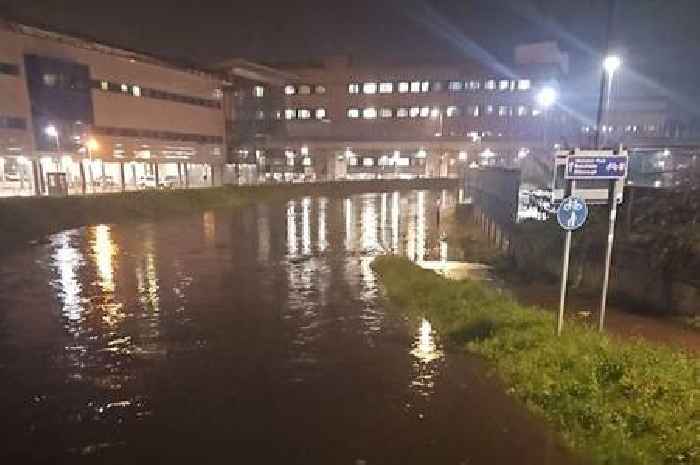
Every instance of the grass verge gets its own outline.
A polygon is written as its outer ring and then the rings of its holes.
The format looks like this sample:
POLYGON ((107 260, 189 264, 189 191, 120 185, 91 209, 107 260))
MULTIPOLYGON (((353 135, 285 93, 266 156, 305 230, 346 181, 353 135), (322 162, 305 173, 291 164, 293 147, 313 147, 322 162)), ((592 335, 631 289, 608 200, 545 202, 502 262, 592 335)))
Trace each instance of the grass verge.
POLYGON ((687 353, 638 341, 626 342, 611 339, 575 322, 568 322, 561 339, 554 334, 554 314, 522 306, 480 282, 447 280, 430 271, 422 269, 403 258, 386 256, 377 258, 373 265, 380 277, 389 301, 414 318, 426 317, 450 343, 481 355, 493 364, 508 386, 509 392, 524 402, 529 409, 542 416, 561 433, 566 443, 595 463, 616 465, 637 464, 700 464, 700 362, 687 353))

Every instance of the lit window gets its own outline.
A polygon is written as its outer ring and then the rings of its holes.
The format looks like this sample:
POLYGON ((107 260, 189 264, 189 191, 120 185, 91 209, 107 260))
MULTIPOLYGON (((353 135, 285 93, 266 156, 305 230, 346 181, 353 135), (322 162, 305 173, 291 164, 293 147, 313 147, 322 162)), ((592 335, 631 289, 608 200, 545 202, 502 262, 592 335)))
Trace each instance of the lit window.
POLYGON ((440 110, 438 107, 434 107, 431 111, 430 109, 430 117, 434 119, 438 118, 441 114, 440 110))
POLYGON ((264 87, 260 85, 256 85, 253 89, 253 95, 258 98, 262 98, 264 95, 264 87))
POLYGON ((349 162, 350 166, 357 166, 358 162, 358 161, 357 157, 353 156, 349 158, 349 162))
POLYGON ((448 84, 448 90, 453 91, 462 91, 463 89, 463 82, 461 81, 449 81, 448 84))
POLYGON ((480 107, 477 105, 471 105, 467 107, 467 115, 474 117, 478 117, 480 114, 480 107))
POLYGON ((366 119, 376 119, 377 115, 377 109, 373 107, 368 107, 370 108, 365 108, 362 113, 363 118, 366 119))
POLYGON ((392 118, 393 114, 393 112, 391 108, 381 108, 380 111, 380 117, 383 118, 392 118))
POLYGON ((425 106, 420 108, 420 117, 425 118, 426 118, 430 115, 430 111, 431 111, 430 107, 425 106))
POLYGON ((297 114, 298 119, 301 119, 306 120, 311 118, 311 111, 308 109, 298 109, 297 114))
POLYGON ((405 118, 409 116, 409 110, 406 108, 402 108, 397 108, 396 113, 396 117, 399 118, 405 118))
POLYGON ((107 81, 101 81, 101 89, 105 91, 108 91, 109 89, 109 82, 107 81))
POLYGON ((52 87, 56 86, 58 80, 58 76, 55 74, 44 74, 42 77, 43 82, 45 86, 52 87))
POLYGON ((500 80, 499 83, 499 90, 508 90, 510 85, 510 81, 508 80, 500 80))
POLYGON ((282 112, 278 110, 277 112, 276 110, 275 117, 278 121, 279 120, 282 118, 282 112))
POLYGON ((309 157, 304 157, 302 161, 302 165, 305 166, 311 166, 311 158, 309 157))
POLYGON ((358 94, 360 90, 360 85, 357 83, 352 83, 348 85, 348 93, 351 94, 358 94))
POLYGON ((428 92, 429 92, 430 86, 430 82, 428 81, 422 81, 421 84, 421 92, 425 93, 428 92))
POLYGON ((454 106, 448 106, 446 109, 446 116, 450 118, 459 116, 458 107, 454 106))
POLYGON ((311 86, 307 85, 300 85, 298 91, 299 94, 302 95, 310 95, 311 93, 311 86))
POLYGON ((128 85, 126 84, 121 84, 121 91, 125 93, 128 93, 128 85))
POLYGON ((377 84, 373 82, 367 82, 363 84, 363 93, 366 94, 375 94, 377 91, 377 84))
POLYGON ((496 85, 495 80, 491 79, 490 79, 486 81, 485 82, 484 88, 488 90, 494 90, 496 89, 496 85))
POLYGON ((393 83, 389 82, 383 82, 379 84, 379 93, 385 94, 388 93, 392 93, 393 91, 393 83))
POLYGON ((504 105, 499 105, 498 108, 498 116, 507 116, 508 111, 508 107, 504 105))
POLYGON ((284 93, 287 95, 292 95, 296 94, 296 87, 293 85, 286 85, 284 89, 284 93))
POLYGON ((264 118, 264 111, 259 109, 260 110, 256 110, 256 114, 255 112, 256 118, 258 120, 263 120, 264 118))
POLYGON ((527 107, 523 105, 519 105, 517 108, 517 116, 521 117, 527 115, 527 107))
POLYGON ((141 96, 141 90, 139 86, 135 85, 133 86, 132 87, 132 95, 139 97, 141 96))
POLYGON ((318 108, 317 110, 316 108, 315 115, 316 119, 321 120, 326 118, 326 109, 324 108, 318 108))
POLYGON ((419 93, 421 90, 421 85, 420 81, 412 81, 410 84, 410 92, 413 93, 419 93))
POLYGON ((488 115, 492 115, 494 113, 494 109, 493 105, 486 105, 485 109, 485 113, 488 115))
POLYGON ((292 120, 296 118, 296 111, 293 109, 285 109, 285 119, 288 120, 292 120))
POLYGON ((325 86, 321 85, 316 85, 315 88, 315 93, 318 94, 324 94, 326 93, 326 89, 325 86))
POLYGON ((477 80, 472 80, 468 82, 468 86, 470 90, 478 90, 480 87, 480 82, 477 80))
POLYGON ((348 118, 359 118, 360 114, 360 110, 356 108, 350 108, 349 110, 348 108, 347 114, 348 118))
POLYGON ((398 89, 399 93, 405 93, 409 92, 410 86, 411 85, 407 82, 399 82, 398 85, 398 89))
POLYGON ((368 167, 374 166, 374 158, 368 157, 364 158, 363 159, 363 166, 368 167))
POLYGON ((520 79, 518 82, 518 90, 529 90, 531 87, 531 81, 528 79, 520 79))
POLYGON ((418 107, 411 107, 409 113, 411 118, 415 118, 419 116, 420 114, 420 108, 418 107))

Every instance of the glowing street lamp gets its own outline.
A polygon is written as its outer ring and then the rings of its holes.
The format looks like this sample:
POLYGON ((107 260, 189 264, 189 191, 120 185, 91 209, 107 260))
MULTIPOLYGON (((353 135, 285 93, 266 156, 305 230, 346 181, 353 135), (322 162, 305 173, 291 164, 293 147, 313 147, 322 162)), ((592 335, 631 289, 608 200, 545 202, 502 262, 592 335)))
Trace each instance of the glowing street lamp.
POLYGON ((57 129, 54 125, 50 124, 45 129, 45 133, 50 137, 58 138, 58 133, 57 129))
POLYGON ((611 80, 615 72, 620 68, 622 64, 622 60, 619 56, 615 55, 609 55, 604 58, 603 63, 603 68, 608 75, 611 80))
POLYGON ((535 98, 538 105, 545 109, 551 108, 550 107, 555 104, 558 98, 558 93, 554 88, 550 87, 543 87, 538 93, 535 98))

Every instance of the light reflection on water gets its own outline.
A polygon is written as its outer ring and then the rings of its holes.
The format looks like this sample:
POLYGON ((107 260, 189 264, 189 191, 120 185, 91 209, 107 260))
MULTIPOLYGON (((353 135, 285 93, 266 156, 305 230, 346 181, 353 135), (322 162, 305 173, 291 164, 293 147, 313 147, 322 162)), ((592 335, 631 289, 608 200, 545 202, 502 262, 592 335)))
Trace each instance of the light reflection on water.
MULTIPOLYGON (((269 453, 282 443, 281 456, 291 448, 318 449, 319 437, 332 433, 368 448, 405 451, 443 436, 458 444, 462 425, 454 429, 416 424, 416 413, 429 413, 462 400, 462 391, 447 399, 440 393, 447 361, 429 321, 422 322, 415 337, 407 335, 406 323, 386 313, 371 263, 378 254, 390 251, 418 260, 446 259, 449 252, 441 242, 434 208, 448 208, 453 199, 449 193, 411 192, 355 195, 341 198, 305 197, 280 204, 257 204, 240 212, 218 211, 140 225, 98 225, 54 235, 44 258, 52 273, 50 300, 34 302, 38 318, 55 319, 61 333, 43 364, 12 367, 37 381, 11 393, 10 398, 34 399, 30 415, 16 405, 12 415, 25 421, 12 436, 35 430, 26 447, 46 456, 108 454, 114 448, 127 455, 132 445, 164 451, 184 451, 207 454, 209 449, 197 438, 209 436, 240 449, 257 445, 255 454, 269 453), (397 430, 408 438, 394 449, 392 437, 381 440, 385 424, 391 437, 397 430), (260 452, 261 439, 275 446, 260 452), (52 418, 42 424, 33 418, 52 418)), ((296 455, 295 463, 352 463, 361 453, 354 449, 337 460, 313 461, 296 455)), ((18 344, 31 337, 19 327, 11 327, 18 344)), ((393 463, 429 463, 407 455, 393 463)), ((47 281, 29 276, 31 287, 40 288, 47 281)), ((458 463, 463 457, 455 455, 436 463, 458 463)), ((20 315, 20 307, 8 311, 20 315)))

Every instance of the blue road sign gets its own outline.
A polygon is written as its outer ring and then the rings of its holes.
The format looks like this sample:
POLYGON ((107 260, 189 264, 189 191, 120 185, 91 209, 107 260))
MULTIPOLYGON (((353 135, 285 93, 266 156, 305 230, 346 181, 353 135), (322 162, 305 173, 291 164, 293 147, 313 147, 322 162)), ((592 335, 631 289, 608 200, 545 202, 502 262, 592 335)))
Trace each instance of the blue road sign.
POLYGON ((628 167, 628 159, 627 155, 601 155, 598 156, 594 155, 571 155, 567 157, 567 165, 565 173, 565 178, 570 179, 613 180, 626 178, 628 167))
POLYGON ((557 219, 559 224, 563 229, 571 231, 580 228, 586 221, 588 213, 588 208, 585 202, 582 198, 572 196, 564 199, 561 203, 557 211, 557 219))

